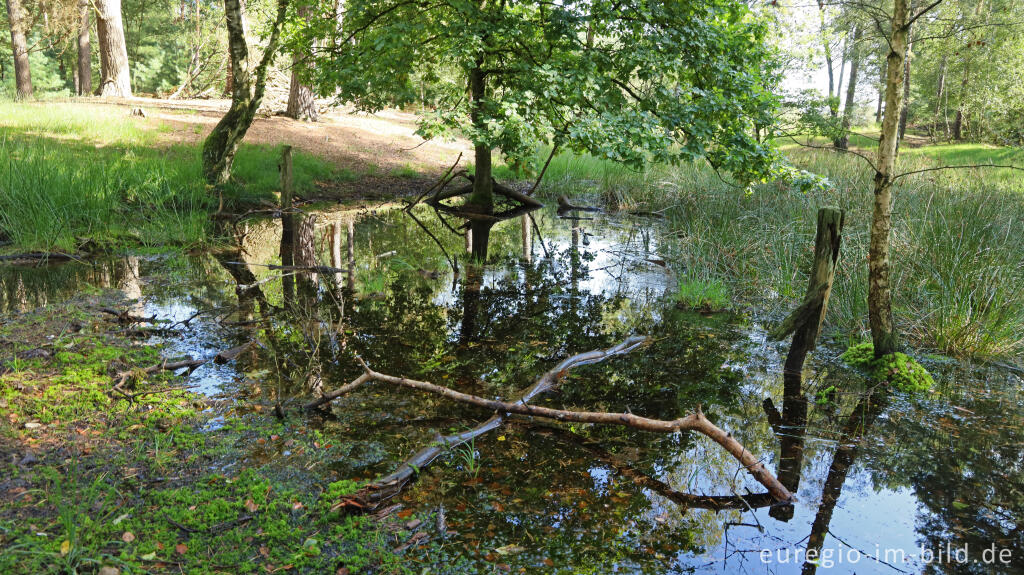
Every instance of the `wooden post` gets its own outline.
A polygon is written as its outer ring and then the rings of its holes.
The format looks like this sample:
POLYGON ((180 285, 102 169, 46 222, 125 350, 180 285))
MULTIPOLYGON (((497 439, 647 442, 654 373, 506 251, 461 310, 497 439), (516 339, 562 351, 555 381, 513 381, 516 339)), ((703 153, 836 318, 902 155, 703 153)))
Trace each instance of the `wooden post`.
MULTIPOLYGON (((280 202, 282 213, 282 233, 279 253, 282 266, 292 266, 294 261, 293 255, 294 251, 295 218, 292 212, 293 204, 292 147, 285 144, 282 150, 282 154, 279 166, 281 181, 280 202)), ((285 297, 290 300, 294 294, 294 284, 293 277, 286 272, 283 277, 283 285, 285 297)))
MULTIPOLYGON (((793 339, 783 367, 784 392, 783 411, 780 416, 769 398, 764 401, 765 410, 780 437, 780 460, 778 468, 778 479, 791 493, 798 490, 803 457, 804 439, 803 429, 807 416, 807 400, 802 389, 802 372, 807 353, 814 349, 825 315, 834 279, 845 216, 843 211, 833 206, 819 209, 817 220, 817 229, 813 264, 804 301, 780 326, 771 332, 770 338, 781 339, 792 333, 793 339), (791 428, 785 432, 781 432, 781 426, 791 428)), ((780 508, 772 510, 771 515, 777 519, 787 521, 793 517, 793 510, 780 508)))
MULTIPOLYGON (((833 207, 820 208, 818 213, 814 260, 804 301, 775 329, 769 334, 772 339, 782 339, 793 333, 793 348, 804 348, 803 354, 814 349, 826 312, 838 259, 845 214, 843 210, 833 207)), ((800 366, 804 363, 801 357, 800 366)))

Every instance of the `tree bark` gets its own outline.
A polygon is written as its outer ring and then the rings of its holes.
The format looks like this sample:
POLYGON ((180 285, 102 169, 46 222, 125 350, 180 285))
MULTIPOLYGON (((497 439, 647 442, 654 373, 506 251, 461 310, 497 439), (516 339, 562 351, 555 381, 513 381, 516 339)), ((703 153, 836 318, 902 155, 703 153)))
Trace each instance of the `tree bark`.
POLYGON ((876 110, 875 123, 880 125, 882 121, 883 106, 883 102, 885 98, 885 86, 887 74, 887 64, 884 60, 880 67, 880 76, 878 88, 878 97, 876 110))
POLYGON ((31 98, 33 94, 30 66, 28 56, 28 47, 25 27, 27 20, 25 11, 20 0, 6 0, 6 5, 8 16, 15 72, 16 94, 16 99, 24 99, 31 98))
MULTIPOLYGON (((292 69, 289 93, 285 115, 296 120, 306 120, 312 122, 318 122, 319 116, 313 92, 308 85, 301 83, 298 72, 300 66, 305 66, 300 53, 294 53, 292 57, 292 69)), ((308 19, 309 15, 308 8, 303 7, 298 10, 299 18, 308 19)))
MULTIPOLYGON (((481 213, 489 214, 493 213, 492 155, 492 149, 488 143, 478 142, 475 146, 475 176, 473 180, 473 190, 467 202, 481 213)), ((482 57, 477 63, 477 67, 470 72, 470 86, 472 102, 471 119, 474 126, 479 132, 486 129, 483 116, 483 103, 486 97, 486 79, 482 68, 483 62, 482 57)), ((482 136, 477 134, 477 139, 482 136)))
POLYGON ((300 64, 298 58, 293 58, 293 68, 291 77, 288 102, 285 115, 294 119, 316 122, 320 119, 313 92, 307 85, 301 83, 298 73, 293 69, 300 64))
POLYGON ((853 34, 852 44, 850 50, 850 67, 846 98, 842 124, 843 132, 842 136, 834 142, 835 147, 844 150, 848 148, 849 138, 848 132, 851 126, 855 103, 855 95, 858 78, 859 58, 859 43, 861 36, 861 28, 855 27, 853 34))
POLYGON ((97 95, 103 96, 128 98, 132 96, 131 82, 128 57, 123 25, 121 5, 121 0, 96 0, 95 4, 96 10, 99 47, 101 58, 101 77, 97 95))
POLYGON ((210 185, 220 185, 226 183, 230 177, 234 156, 241 141, 250 127, 263 98, 269 66, 278 50, 281 30, 287 11, 289 0, 277 0, 277 13, 271 27, 268 44, 253 76, 250 71, 248 61, 249 54, 245 30, 245 20, 240 0, 224 0, 228 35, 229 55, 232 83, 232 102, 229 109, 209 135, 203 145, 203 175, 210 185))
POLYGON ((906 34, 907 41, 903 67, 903 104, 901 108, 898 130, 898 140, 902 140, 905 136, 909 115, 909 106, 911 90, 911 66, 912 44, 910 28, 908 26, 906 34))
POLYGON ((89 96, 92 92, 92 79, 90 33, 90 0, 79 0, 79 9, 80 22, 77 43, 77 76, 76 93, 80 96, 89 96))
POLYGON ((892 189, 895 169, 899 119, 903 104, 904 91, 900 89, 904 73, 904 61, 907 49, 909 8, 907 0, 894 0, 890 49, 887 59, 886 105, 877 156, 874 184, 874 201, 869 248, 869 318, 875 354, 879 357, 895 352, 898 346, 893 321, 890 285, 889 247, 891 232, 892 189))
MULTIPOLYGON (((493 214, 493 205, 492 150, 490 144, 478 141, 475 145, 475 170, 472 192, 467 200, 466 209, 483 214, 493 214)), ((472 100, 471 118, 474 126, 478 131, 477 138, 481 138, 481 134, 485 129, 483 115, 483 104, 486 97, 486 78, 482 69, 483 61, 482 57, 477 60, 477 67, 470 72, 470 88, 472 100)), ((478 261, 486 260, 490 228, 495 222, 483 220, 470 220, 472 235, 472 257, 478 261)))
POLYGON ((826 33, 825 6, 823 2, 819 0, 820 27, 823 39, 823 46, 828 78, 828 104, 830 113, 833 118, 837 117, 838 110, 833 99, 835 91, 833 60, 828 37, 826 33))

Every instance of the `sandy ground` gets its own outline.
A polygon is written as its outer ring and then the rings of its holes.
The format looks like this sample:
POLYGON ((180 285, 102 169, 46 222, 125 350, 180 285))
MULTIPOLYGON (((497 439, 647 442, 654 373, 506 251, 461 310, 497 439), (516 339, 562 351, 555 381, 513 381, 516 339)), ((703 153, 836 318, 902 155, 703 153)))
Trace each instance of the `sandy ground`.
MULTIPOLYGON (((373 115, 337 108, 328 111, 315 123, 292 120, 288 117, 260 113, 246 135, 244 143, 272 145, 286 144, 329 161, 339 168, 350 170, 360 177, 354 181, 334 183, 323 188, 325 195, 349 197, 390 197, 412 194, 433 182, 463 154, 459 166, 464 166, 472 157, 472 150, 468 142, 461 140, 452 142, 426 141, 415 134, 416 119, 414 114, 395 110, 385 110, 373 115)), ((207 136, 230 105, 228 100, 162 100, 145 98, 102 102, 130 109, 140 107, 146 112, 146 122, 155 129, 162 125, 160 139, 169 143, 198 144, 207 136)), ((90 99, 90 103, 98 103, 97 99, 90 99)))

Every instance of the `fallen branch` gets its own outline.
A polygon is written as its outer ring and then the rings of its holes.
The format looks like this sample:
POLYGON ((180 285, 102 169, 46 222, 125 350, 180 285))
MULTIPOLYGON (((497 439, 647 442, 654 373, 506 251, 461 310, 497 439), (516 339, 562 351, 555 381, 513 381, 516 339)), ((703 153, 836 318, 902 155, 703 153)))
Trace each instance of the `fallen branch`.
MULTIPOLYGON (((497 413, 471 430, 460 433, 444 436, 437 435, 433 443, 417 452, 400 465, 392 474, 381 478, 349 497, 336 504, 333 509, 346 508, 362 510, 374 508, 382 502, 398 494, 420 469, 428 465, 446 450, 470 441, 505 424, 505 414, 497 413)), ((605 350, 596 350, 569 357, 544 374, 529 388, 522 392, 516 402, 525 405, 538 395, 553 388, 574 367, 599 362, 616 355, 629 352, 645 343, 648 339, 641 337, 631 337, 619 344, 605 350)), ((307 405, 306 408, 319 407, 373 380, 372 372, 367 369, 363 374, 348 384, 307 405)))
POLYGON ((406 206, 405 210, 408 211, 421 202, 428 194, 436 189, 440 191, 451 181, 456 177, 452 173, 461 161, 463 154, 461 151, 453 164, 443 175, 440 179, 425 190, 416 198, 406 206))
POLYGON ((235 359, 256 343, 251 341, 227 350, 222 351, 210 357, 198 359, 188 358, 171 362, 165 360, 160 363, 143 369, 120 372, 115 378, 115 383, 112 389, 130 400, 145 393, 130 394, 124 389, 124 385, 131 379, 140 379, 145 376, 164 371, 177 371, 185 368, 188 375, 197 368, 211 361, 218 364, 223 364, 235 359))
POLYGON ((618 457, 604 449, 596 442, 562 428, 538 425, 531 425, 527 428, 535 432, 564 440, 580 447, 614 468, 622 475, 641 487, 649 489, 687 509, 689 508, 714 510, 759 508, 771 506, 780 503, 771 493, 752 493, 744 495, 705 495, 681 492, 666 483, 647 474, 625 463, 618 457))
MULTIPOLYGON (((503 424, 505 416, 512 414, 539 417, 565 422, 620 425, 646 431, 673 433, 683 431, 696 431, 712 439, 737 459, 749 473, 779 501, 793 501, 794 497, 763 465, 732 436, 709 421, 698 408, 695 413, 670 421, 652 419, 628 413, 580 412, 532 405, 528 402, 537 395, 552 388, 563 378, 571 367, 597 362, 612 356, 634 350, 648 340, 641 337, 632 337, 609 349, 589 352, 568 358, 546 373, 516 400, 512 402, 489 399, 461 392, 428 382, 387 375, 373 370, 360 358, 356 357, 365 371, 360 377, 340 389, 330 393, 331 399, 338 397, 368 382, 378 381, 429 392, 449 399, 495 411, 494 416, 473 430, 449 436, 438 436, 434 444, 420 451, 404 463, 393 473, 368 486, 361 495, 358 507, 367 507, 367 502, 372 502, 371 492, 391 487, 394 495, 422 467, 428 464, 446 448, 468 441, 503 424)), ((311 403, 321 405, 329 400, 311 403)), ((345 507, 345 501, 338 506, 345 507)))
POLYGON ((98 311, 114 316, 117 322, 122 324, 145 323, 163 323, 169 321, 157 319, 156 316, 147 317, 132 315, 129 310, 120 311, 110 308, 102 308, 98 311))
POLYGON ((65 261, 77 259, 75 255, 59 252, 33 252, 29 253, 6 255, 0 255, 0 261, 21 261, 25 260, 32 261, 45 261, 49 260, 60 261, 65 261))

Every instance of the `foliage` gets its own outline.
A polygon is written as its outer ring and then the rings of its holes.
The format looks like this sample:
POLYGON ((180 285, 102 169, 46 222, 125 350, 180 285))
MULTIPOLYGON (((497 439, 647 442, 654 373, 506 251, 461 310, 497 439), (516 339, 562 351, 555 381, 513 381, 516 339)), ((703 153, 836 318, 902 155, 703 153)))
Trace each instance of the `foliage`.
POLYGON ((703 157, 746 180, 765 177, 775 157, 770 147, 754 138, 755 129, 771 126, 774 103, 770 53, 763 45, 765 25, 741 3, 731 0, 693 0, 665 3, 632 2, 484 3, 445 0, 425 10, 413 3, 384 0, 359 0, 346 3, 341 28, 335 23, 333 2, 316 6, 319 16, 295 24, 289 43, 295 49, 322 45, 310 74, 322 93, 355 102, 360 109, 371 110, 420 101, 422 80, 433 80, 437 106, 421 115, 420 133, 429 138, 464 134, 475 143, 500 149, 512 165, 531 155, 540 144, 552 143, 634 166, 652 162, 677 163, 703 157), (474 122, 469 116, 476 103, 466 99, 467 79, 476 70, 486 78, 487 92, 474 122))
POLYGON ((889 354, 880 358, 875 358, 873 343, 865 342, 851 347, 840 356, 848 365, 869 369, 875 379, 887 381, 901 391, 910 392, 928 391, 934 387, 934 380, 927 370, 916 361, 905 354, 900 352, 889 354))

